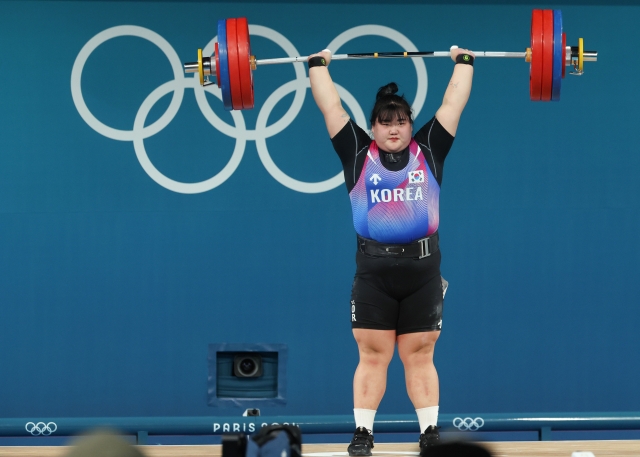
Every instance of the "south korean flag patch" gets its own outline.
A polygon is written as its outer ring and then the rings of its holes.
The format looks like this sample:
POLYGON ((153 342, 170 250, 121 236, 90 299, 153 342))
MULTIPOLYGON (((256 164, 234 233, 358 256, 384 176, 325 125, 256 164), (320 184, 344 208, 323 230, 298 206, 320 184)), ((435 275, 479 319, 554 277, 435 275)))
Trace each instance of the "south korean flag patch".
POLYGON ((409 183, 412 184, 419 183, 423 183, 424 181, 424 171, 422 170, 414 170, 416 171, 412 171, 408 172, 409 183))

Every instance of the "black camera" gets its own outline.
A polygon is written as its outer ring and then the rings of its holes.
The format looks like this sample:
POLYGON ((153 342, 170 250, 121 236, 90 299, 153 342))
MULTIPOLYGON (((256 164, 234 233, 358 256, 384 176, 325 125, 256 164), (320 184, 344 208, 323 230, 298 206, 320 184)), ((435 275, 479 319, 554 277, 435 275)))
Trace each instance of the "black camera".
POLYGON ((240 378, 248 378, 259 377, 263 375, 263 364, 261 355, 253 353, 241 353, 243 354, 238 354, 234 357, 233 370, 233 375, 240 378))
POLYGON ((243 433, 222 435, 222 457, 301 457, 302 438, 300 428, 294 425, 280 425, 276 424, 264 426, 256 433, 250 436, 243 433))

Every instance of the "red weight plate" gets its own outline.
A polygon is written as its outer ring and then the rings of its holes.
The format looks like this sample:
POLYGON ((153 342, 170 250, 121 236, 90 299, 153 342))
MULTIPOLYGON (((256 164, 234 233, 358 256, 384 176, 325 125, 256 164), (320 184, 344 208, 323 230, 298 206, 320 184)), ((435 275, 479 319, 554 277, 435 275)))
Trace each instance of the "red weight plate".
POLYGON ((553 10, 543 10, 543 35, 542 58, 541 98, 542 101, 550 101, 552 96, 553 76, 553 52, 554 44, 553 40, 554 34, 554 23, 553 10))
POLYGON ((236 18, 231 18, 226 21, 227 27, 227 50, 229 69, 229 75, 232 104, 234 110, 241 110, 243 106, 241 88, 241 84, 239 76, 238 55, 236 18))
POLYGON ((565 78, 566 62, 566 34, 562 32, 562 45, 563 59, 562 74, 562 78, 565 78))
POLYGON ((249 30, 247 19, 243 17, 237 19, 237 37, 238 51, 239 73, 241 84, 243 105, 244 109, 252 109, 254 106, 254 90, 251 66, 250 61, 251 52, 249 30))
POLYGON ((532 101, 539 101, 541 97, 542 60, 542 49, 543 27, 542 10, 534 9, 532 14, 531 35, 531 52, 530 75, 530 97, 532 101))
POLYGON ((216 82, 217 85, 220 89, 220 66, 219 53, 218 44, 216 41, 215 45, 214 54, 215 54, 216 82))

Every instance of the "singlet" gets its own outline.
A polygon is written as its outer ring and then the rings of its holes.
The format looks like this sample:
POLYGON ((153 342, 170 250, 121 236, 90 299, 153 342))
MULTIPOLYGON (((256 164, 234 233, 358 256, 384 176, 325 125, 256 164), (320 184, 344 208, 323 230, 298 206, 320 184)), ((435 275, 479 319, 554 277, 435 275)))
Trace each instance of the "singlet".
POLYGON ((402 154, 400 162, 390 163, 383 158, 384 154, 362 129, 350 120, 331 141, 343 164, 345 179, 351 202, 354 228, 360 236, 381 242, 399 244, 408 243, 435 233, 439 224, 439 198, 444 160, 453 142, 453 138, 434 117, 416 133, 409 146, 402 154))

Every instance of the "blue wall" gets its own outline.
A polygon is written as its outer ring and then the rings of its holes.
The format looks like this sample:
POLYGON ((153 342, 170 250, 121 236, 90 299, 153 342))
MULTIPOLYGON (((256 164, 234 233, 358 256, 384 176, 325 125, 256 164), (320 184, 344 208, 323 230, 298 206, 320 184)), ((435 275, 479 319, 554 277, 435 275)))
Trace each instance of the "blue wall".
MULTIPOLYGON (((262 109, 276 89, 296 78, 293 66, 261 66, 255 71, 256 109, 231 116, 212 93, 197 92, 209 101, 206 118, 195 99, 192 79, 172 109, 170 91, 150 97, 154 90, 175 77, 166 52, 175 52, 174 62, 194 61, 197 48, 211 45, 219 18, 247 16, 250 23, 282 34, 301 56, 320 50, 348 28, 374 23, 396 30, 422 50, 446 50, 453 44, 477 50, 524 51, 529 42, 531 9, 539 5, 319 4, 248 3, 0 1, 0 244, 0 414, 4 417, 61 416, 234 415, 240 411, 207 406, 207 353, 209 343, 288 344, 286 405, 263 409, 263 414, 349 414, 357 351, 350 332, 348 300, 354 267, 354 237, 347 194, 342 184, 317 193, 299 192, 278 182, 261 162, 258 149, 267 150, 279 170, 299 181, 323 182, 342 170, 308 90, 283 95, 270 114, 262 109), (122 36, 106 40, 84 58, 80 85, 71 83, 82 50, 101 31, 125 25, 145 28, 159 36, 154 43, 140 37, 122 36), (223 182, 181 187, 178 183, 207 182, 242 154, 236 170, 223 182), (73 85, 101 126, 92 129, 72 95, 73 85), (170 119, 157 133, 140 127, 170 119), (153 166, 142 167, 143 148, 153 166), (123 131, 109 136, 107 127, 123 131)), ((638 41, 639 7, 560 4, 569 45, 584 37, 586 48, 600 52, 599 62, 586 65, 586 75, 564 79, 561 103, 531 103, 528 94, 528 64, 517 60, 477 60, 473 93, 445 168, 441 207, 443 274, 450 283, 436 359, 442 386, 441 413, 637 411, 640 400, 638 355, 640 227, 639 91, 635 80, 640 64, 628 48, 638 41)), ((369 114, 376 88, 394 79, 411 101, 421 80, 411 61, 338 61, 330 66, 334 79, 359 102, 348 109, 369 114)), ((429 87, 416 123, 426 123, 438 107, 453 66, 448 59, 425 60, 429 87)), ((380 413, 411 413, 400 363, 394 359, 380 413)), ((348 41, 337 52, 402 50, 394 40, 369 35, 348 41)), ((287 56, 279 44, 253 32, 252 51, 259 59, 287 56)))

